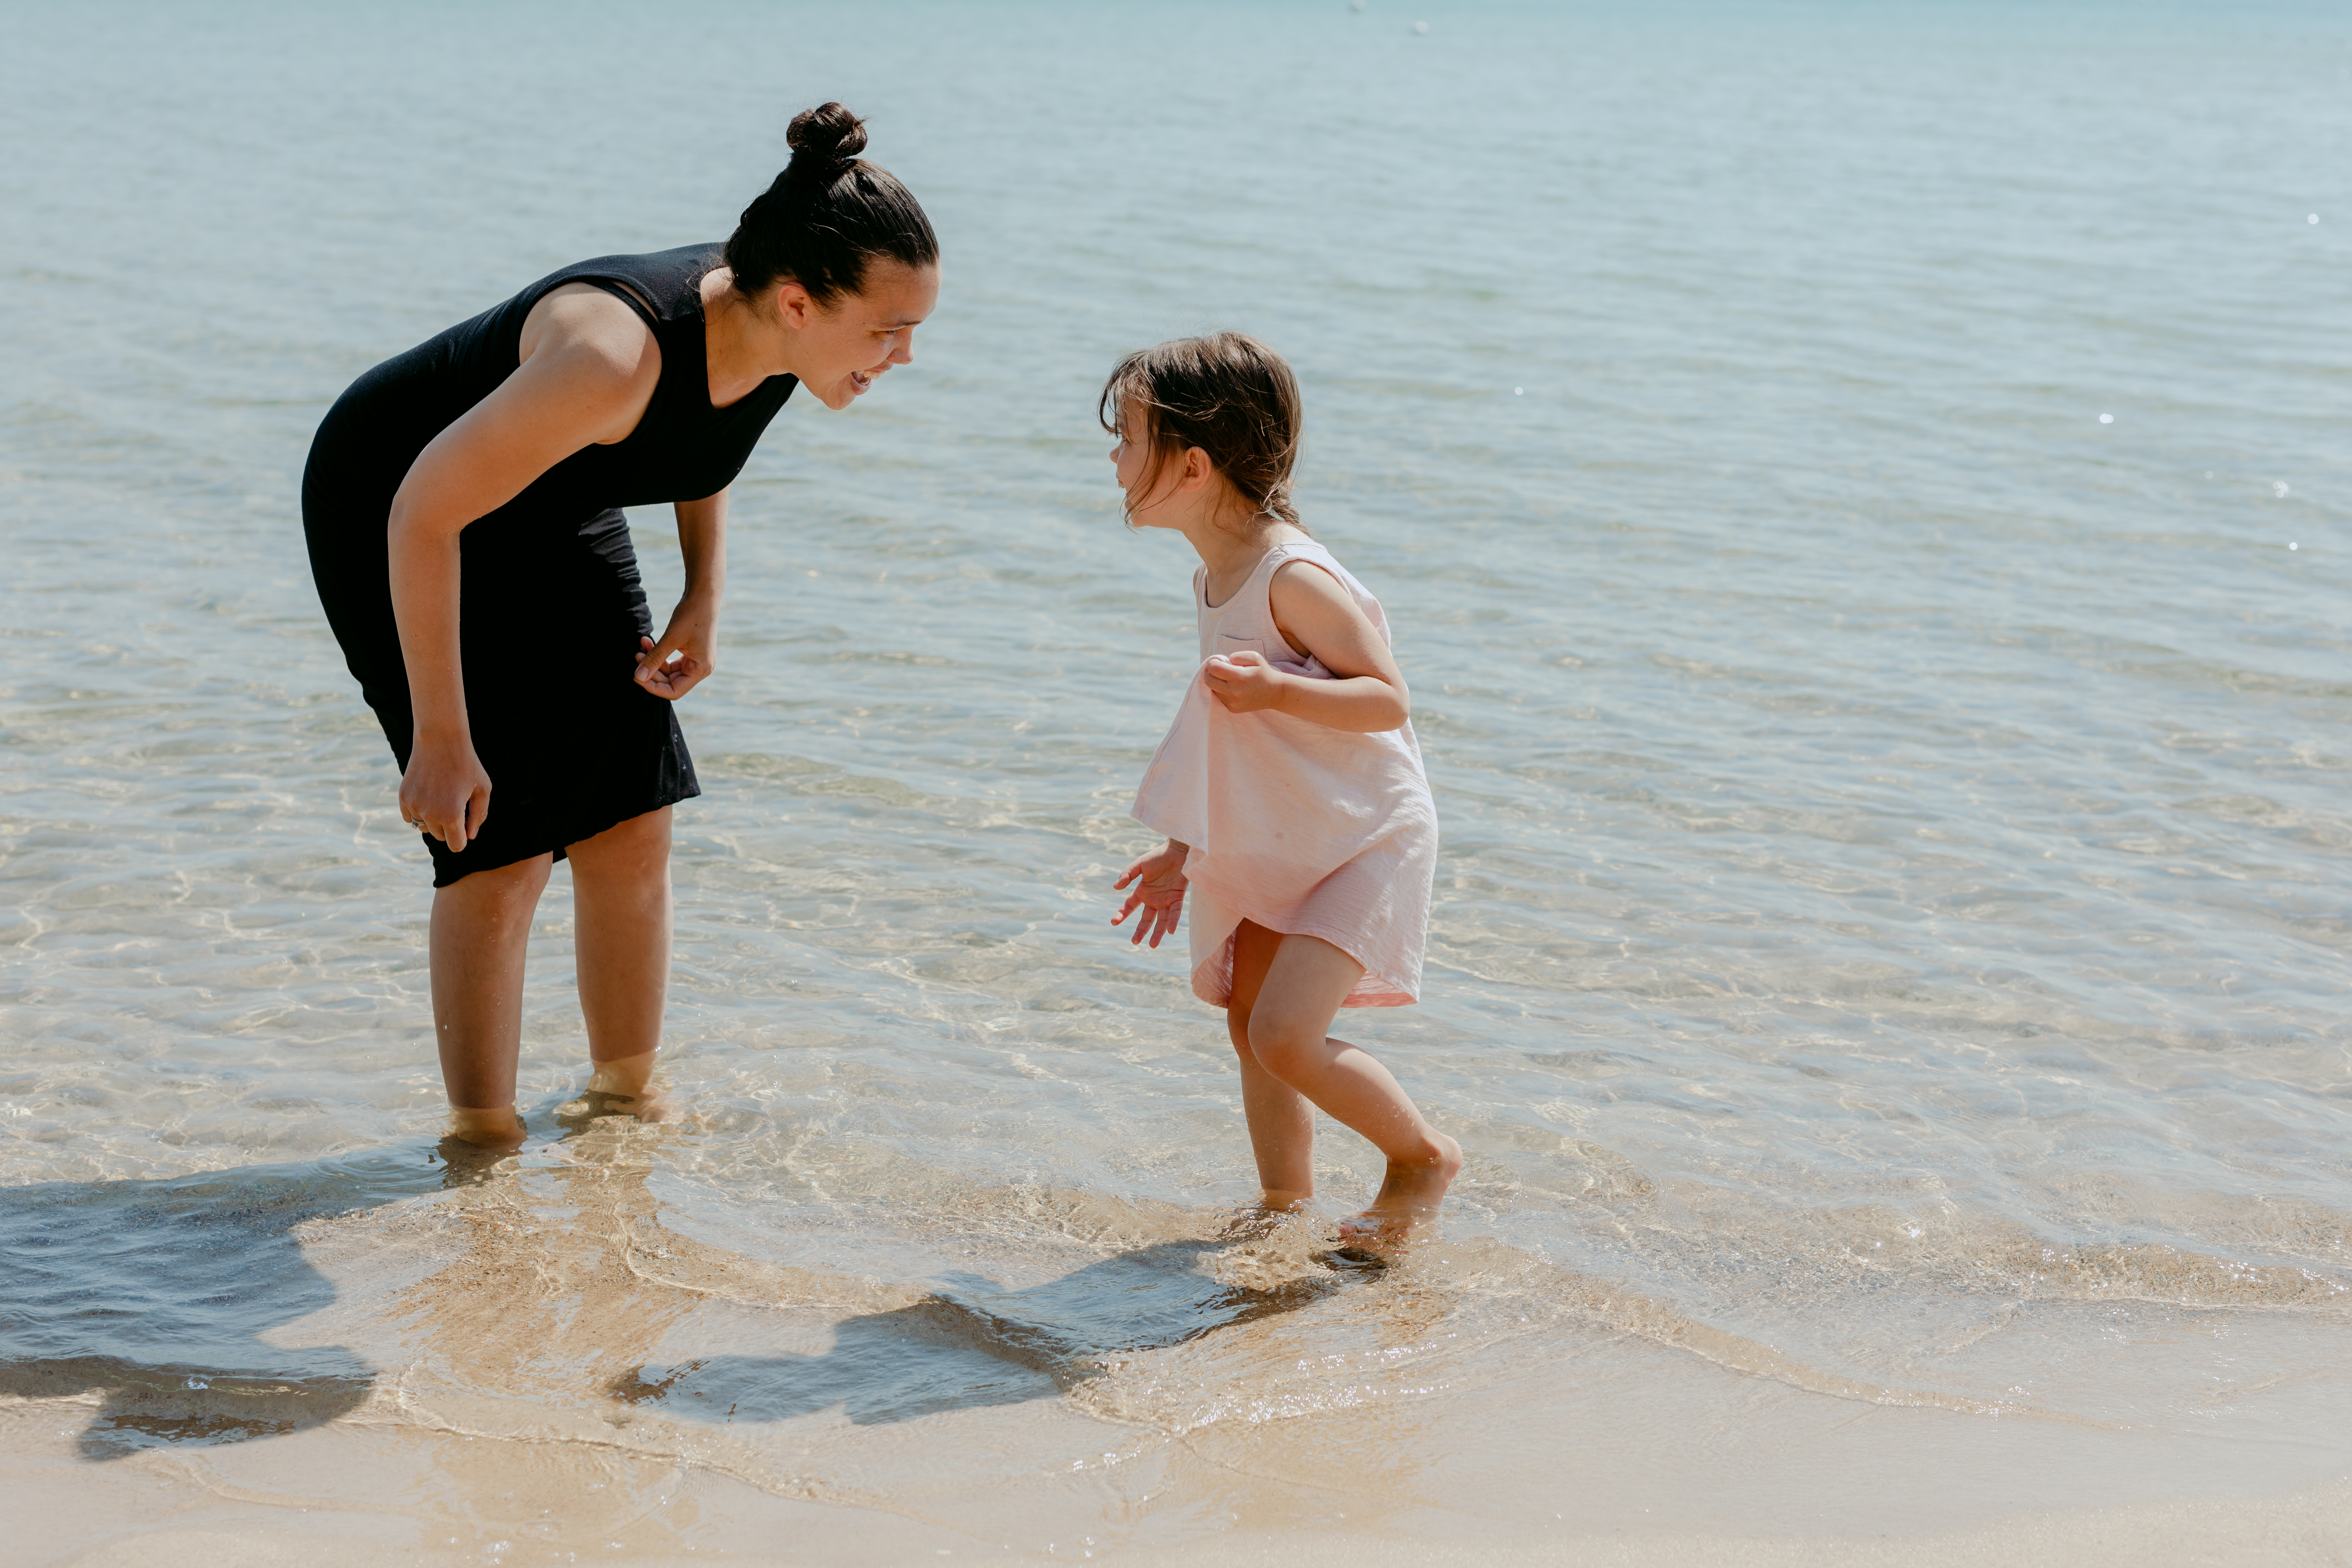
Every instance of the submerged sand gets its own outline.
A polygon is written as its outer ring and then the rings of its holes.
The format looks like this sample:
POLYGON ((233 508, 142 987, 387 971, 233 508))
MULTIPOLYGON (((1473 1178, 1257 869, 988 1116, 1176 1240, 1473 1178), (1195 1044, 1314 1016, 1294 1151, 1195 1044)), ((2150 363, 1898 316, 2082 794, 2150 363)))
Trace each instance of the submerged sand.
MULTIPOLYGON (((2311 1371, 2337 1316, 2331 1301, 2167 1308, 2151 1291, 2195 1286, 2195 1269, 2036 1312, 2004 1300, 1944 1334, 1956 1359, 1990 1339, 2017 1365, 2039 1343, 2038 1387, 1999 1400, 1938 1390, 1951 1368, 1916 1360, 1912 1383, 1854 1376, 1492 1241, 1433 1239, 1390 1269, 1338 1268, 1315 1221, 1234 1236, 1214 1211, 1030 1188, 930 1194, 926 1278, 858 1269, 824 1231, 758 1257, 663 1204, 658 1172, 671 1133, 604 1122, 516 1159, 455 1169, 417 1159, 100 1189, 57 1214, 121 1243, 123 1290, 157 1283, 140 1355, 16 1363, 0 1392, 0 1490, 12 1500, 0 1561, 26 1563, 1086 1561, 1293 1565, 1440 1562, 1643 1563, 2337 1563, 2352 1549, 2352 1488, 2327 1444, 2342 1374, 2311 1371), (2230 1435, 2133 1411, 2217 1355, 2252 1377, 2266 1355, 2304 1370, 2213 1403, 2230 1435), (245 1348, 171 1344, 169 1302, 247 1290, 245 1348), (2100 1405, 2071 1387, 2063 1353, 2085 1349, 2100 1405), (309 1372, 234 1373, 234 1355, 309 1372)), ((105 1316, 64 1271, 58 1325, 105 1316)), ((28 1237, 75 1235, 26 1208, 15 1221, 28 1237)))

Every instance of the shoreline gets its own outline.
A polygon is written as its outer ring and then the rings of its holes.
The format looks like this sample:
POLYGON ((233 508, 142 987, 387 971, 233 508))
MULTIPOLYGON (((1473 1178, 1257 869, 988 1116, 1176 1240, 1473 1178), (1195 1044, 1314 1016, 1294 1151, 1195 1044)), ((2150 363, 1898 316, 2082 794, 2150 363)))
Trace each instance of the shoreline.
POLYGON ((1171 1528, 1195 1527, 1208 1505, 1243 1519, 1223 1533, 1160 1544, 1084 1537, 1038 1547, 997 1542, 1003 1522, 956 1521, 892 1506, 780 1495, 699 1464, 520 1437, 463 1451, 473 1474, 464 1499, 421 1497, 415 1484, 455 1459, 470 1436, 370 1421, 341 1421, 262 1443, 190 1448, 159 1447, 95 1463, 65 1442, 90 1400, 18 1398, 0 1403, 0 1483, 14 1499, 41 1498, 37 1513, 19 1504, 0 1563, 75 1564, 79 1568, 266 1568, 332 1560, 352 1568, 385 1564, 532 1563, 596 1558, 635 1563, 828 1563, 1129 1562, 1150 1568, 1400 1568, 1414 1564, 1576 1564, 1597 1568, 2002 1568, 2014 1564, 2128 1563, 2147 1568, 2201 1568, 2235 1563, 2340 1564, 2352 1556, 2352 1476, 2284 1493, 1995 1514, 1962 1528, 1901 1533, 1739 1532, 1718 1528, 1528 1531, 1461 1518, 1468 1529, 1447 1534, 1450 1510, 1418 1510, 1414 1527, 1368 1531, 1250 1522, 1248 1513, 1273 1511, 1278 1484, 1243 1478, 1229 1494, 1170 1500, 1171 1528))
POLYGON ((1540 1542, 1453 1543, 1379 1536, 1269 1533, 1167 1549, 1142 1549, 1118 1553, 1139 1563, 1192 1568, 1405 1568, 1409 1564, 1577 1564, 1579 1568, 2021 1568, 2027 1564, 2130 1563, 2141 1568, 2236 1568, 2240 1564, 2339 1564, 2352 1560, 2352 1477, 2327 1486, 2273 1497, 2125 1506, 2011 1516, 1958 1531, 1860 1537, 1687 1533, 1566 1535, 1540 1542))
MULTIPOLYGON (((920 1560, 1008 1563, 1124 1562, 1156 1568, 1404 1568, 1419 1564, 1578 1564, 1581 1568, 2009 1568, 2022 1564, 2129 1563, 2139 1568, 2220 1568, 2254 1562, 2279 1565, 2342 1564, 2352 1548, 2352 1481, 2284 1495, 2008 1516, 1961 1531, 1869 1537, 1620 1532, 1450 1541, 1417 1534, 1249 1529, 1181 1543, 1032 1551, 978 1543, 957 1531, 857 1510, 785 1506, 791 1551, 767 1552, 702 1547, 663 1552, 615 1552, 600 1542, 547 1542, 538 1551, 496 1551, 497 1542, 451 1546, 418 1540, 381 1513, 307 1511, 289 1520, 265 1517, 286 1510, 252 1497, 195 1505, 203 1521, 163 1519, 100 1527, 105 1539, 67 1542, 49 1531, 46 1550, 0 1552, 0 1562, 69 1564, 76 1568, 291 1568, 331 1559, 350 1568, 398 1564, 530 1563, 597 1555, 645 1565, 701 1563, 884 1564, 920 1560)), ((121 1516, 120 1483, 74 1485, 52 1475, 42 1489, 53 1507, 84 1521, 121 1516)), ((0 1475, 18 1469, 0 1460, 0 1475)))

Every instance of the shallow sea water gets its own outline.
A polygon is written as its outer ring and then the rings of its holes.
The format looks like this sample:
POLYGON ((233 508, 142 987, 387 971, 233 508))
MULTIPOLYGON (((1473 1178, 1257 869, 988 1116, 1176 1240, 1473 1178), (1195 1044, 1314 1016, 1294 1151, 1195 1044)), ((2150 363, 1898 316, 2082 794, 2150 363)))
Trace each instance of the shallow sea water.
MULTIPOLYGON (((12 7, 0 66, 1 510, 12 545, 0 775, 0 1448, 23 1476, 156 1475, 272 1520, 306 1507, 426 1548, 509 1563, 587 1551, 1076 1555, 1296 1527, 1470 1542, 1691 1526, 1748 1533, 1933 1530, 2009 1510, 2280 1489, 2341 1474, 2352 1451, 2352 25, 2325 8, 1843 5, 1260 6, 563 7, 12 7), (691 1113, 657 1130, 560 1122, 583 1060, 560 872, 533 948, 523 1084, 534 1143, 502 1164, 446 1163, 425 1001, 425 861, 394 816, 393 765, 319 615, 302 558, 295 488, 311 427, 360 371, 572 258, 712 238, 773 170, 792 109, 845 97, 942 231, 948 285, 916 359, 845 416, 795 400, 738 485, 721 668, 681 710, 707 793, 680 811, 669 1079, 691 1113), (1125 807, 1192 660, 1181 542, 1122 531, 1091 397, 1118 353, 1220 325, 1259 331, 1295 360, 1309 401, 1307 519, 1388 607, 1445 830, 1423 1005, 1346 1019, 1469 1154, 1440 1234, 1385 1272, 1333 1266, 1330 1226, 1376 1180, 1368 1149, 1328 1128, 1321 1214, 1245 1241, 1223 1227, 1254 1191, 1228 1048, 1171 950, 1137 952, 1108 927, 1110 878, 1146 841, 1125 807)), ((668 518, 633 517, 658 605, 678 579, 668 518)), ((119 1527, 67 1521, 18 1551, 83 1545, 119 1527)))

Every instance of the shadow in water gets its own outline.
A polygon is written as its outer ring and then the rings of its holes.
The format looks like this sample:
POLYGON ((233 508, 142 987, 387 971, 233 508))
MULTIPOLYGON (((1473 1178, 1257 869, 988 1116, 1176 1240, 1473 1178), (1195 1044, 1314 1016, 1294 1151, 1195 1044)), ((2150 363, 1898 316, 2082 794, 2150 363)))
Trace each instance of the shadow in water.
MULTIPOLYGON (((743 1289, 746 1262, 667 1228, 646 1181, 656 1166, 643 1131, 566 1121, 561 1158, 530 1171, 461 1145, 397 1147, 309 1163, 254 1167, 166 1180, 55 1184, 0 1190, 0 1393, 36 1397, 103 1395, 79 1444, 85 1458, 103 1460, 161 1444, 234 1442, 316 1427, 361 1405, 379 1374, 363 1354, 341 1343, 289 1348, 267 1342, 275 1331, 336 1302, 335 1286, 305 1258, 299 1226, 447 1191, 441 1266, 385 1302, 385 1319, 400 1321, 422 1399, 445 1392, 506 1401, 541 1413, 605 1395, 690 1421, 772 1421, 840 1405, 859 1425, 1053 1397, 1100 1373, 1105 1363, 1305 1307, 1343 1287, 1352 1272, 1339 1266, 1265 1289, 1221 1284, 1204 1266, 1230 1244, 1178 1239, 1121 1252, 1035 1288, 1009 1291, 980 1277, 950 1276, 914 1300, 844 1318, 824 1355, 723 1355, 658 1368, 646 1361, 665 1333, 713 1297, 743 1289)), ((851 1310, 878 1294, 862 1282, 808 1275, 796 1281, 851 1310)))
POLYGON ((836 1325, 833 1348, 822 1355, 716 1356, 664 1368, 646 1367, 614 1381, 610 1392, 631 1404, 657 1404, 664 1415, 692 1420, 770 1422, 839 1406, 858 1426, 898 1422, 947 1410, 1008 1405, 1055 1396, 1099 1373, 1120 1356, 1167 1348, 1270 1316, 1297 1310, 1345 1287, 1349 1272, 1337 1270, 1261 1289, 1223 1285, 1202 1270, 1203 1260, 1225 1249, 1221 1243, 1185 1239, 1125 1251, 1032 1289, 1010 1292, 974 1276, 950 1276, 942 1288, 907 1307, 850 1318, 836 1325))
POLYGON ((36 1398, 102 1392, 105 1402, 79 1440, 85 1458, 109 1459, 159 1442, 229 1441, 290 1432, 334 1418, 364 1400, 376 1373, 355 1352, 335 1345, 288 1349, 264 1342, 263 1334, 331 1304, 334 1288, 308 1263, 292 1232, 300 1224, 441 1190, 457 1173, 431 1148, 414 1146, 298 1164, 250 1167, 166 1180, 44 1184, 0 1190, 0 1264, 7 1283, 0 1300, 0 1392, 36 1398))

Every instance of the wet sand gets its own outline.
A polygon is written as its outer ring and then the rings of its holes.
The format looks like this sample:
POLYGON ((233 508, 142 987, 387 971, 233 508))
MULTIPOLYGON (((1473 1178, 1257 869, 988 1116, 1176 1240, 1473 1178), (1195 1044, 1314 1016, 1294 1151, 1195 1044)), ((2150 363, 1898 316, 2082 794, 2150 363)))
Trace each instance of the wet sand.
POLYGON ((510 1563, 594 1560, 664 1564, 720 1561, 885 1564, 940 1561, 1039 1563, 1099 1560, 1182 1568, 1349 1568, 1353 1565, 1575 1563, 1599 1568, 2007 1568, 2010 1564, 2133 1563, 2151 1568, 2344 1563, 2352 1546, 2352 1480, 2281 1496, 2002 1516, 1960 1531, 1869 1534, 1589 1531, 1565 1521, 1548 1531, 1497 1538, 1480 1531, 1236 1528, 1215 1538, 1167 1546, 1087 1547, 1081 1541, 1012 1548, 933 1521, 780 1498, 709 1472, 639 1470, 616 1456, 559 1453, 524 1441, 462 1453, 463 1439, 417 1443, 364 1432, 314 1433, 235 1479, 162 1453, 103 1471, 76 1460, 68 1444, 39 1437, 73 1413, 49 1405, 17 1405, 0 1415, 0 1489, 16 1500, 0 1562, 115 1568, 272 1568, 275 1564, 510 1563), (457 1468, 470 1476, 483 1516, 454 1543, 442 1519, 400 1506, 400 1481, 457 1468), (374 1470, 385 1487, 375 1506, 326 1502, 303 1488, 350 1466, 374 1470), (642 1511, 649 1486, 669 1500, 658 1517, 642 1511))
MULTIPOLYGON (((1063 1243, 1027 1277, 906 1279, 759 1259, 699 1236, 660 1199, 656 1176, 679 1132, 604 1121, 501 1161, 394 1149, 370 1160, 174 1183, 112 1184, 66 1215, 107 1216, 164 1303, 251 1289, 286 1310, 247 1309, 246 1351, 207 1342, 205 1319, 119 1299, 194 1368, 276 1359, 280 1375, 175 1370, 167 1347, 130 1361, 87 1355, 14 1364, 0 1405, 0 1484, 18 1503, 0 1561, 47 1563, 669 1561, 1283 1563, 1885 1563, 2332 1562, 2352 1520, 2352 1495, 2319 1449, 2220 1441, 2192 1432, 1840 1379, 1626 1293, 1483 1244, 1429 1241, 1390 1269, 1336 1267, 1320 1221, 1237 1240, 1217 1235, 1215 1213, 1041 1191, 968 1194, 965 1225, 999 1225, 1013 1210, 1063 1243)), ((8 1242, 68 1235, 19 1194, 8 1242)))
MULTIPOLYGON (((656 28, 530 0, 447 9, 103 3, 13 10, 0 90, 0 261, 22 306, 0 321, 0 522, 9 536, 0 863, 0 1558, 45 1563, 117 1548, 184 1561, 1182 1559, 1605 1556, 2294 1561, 2337 1539, 2352 1445, 2351 1019, 2350 373, 2352 15, 2297 6, 1460 5, 1420 33, 1383 4, 1202 8, 1211 26, 1071 0, 772 11, 729 0, 656 28), (668 1079, 688 1112, 656 1137, 553 1122, 582 1080, 570 873, 560 870, 533 930, 522 1070, 532 1150, 487 1171, 439 1165, 423 870, 384 745, 325 626, 303 560, 296 489, 320 416, 369 366, 578 258, 714 238, 782 162, 782 117, 825 95, 875 116, 873 153, 922 195, 953 258, 916 361, 841 418, 796 397, 736 483, 723 668, 681 710, 706 794, 680 814, 668 1079), (1381 1175, 1360 1140, 1323 1138, 1315 1220, 1237 1244, 1223 1220, 1256 1190, 1222 1022, 1192 998, 1173 952, 1133 952, 1108 926, 1110 880, 1143 845, 1127 805, 1195 658, 1189 561, 1120 529, 1093 395, 1119 353, 1218 325, 1261 332, 1301 371, 1307 517, 1392 614, 1444 831, 1424 1000, 1360 1026, 1467 1160, 1438 1239, 1385 1275, 1318 1260, 1381 1175)), ((672 519, 631 519, 656 604, 682 580, 672 519)))

